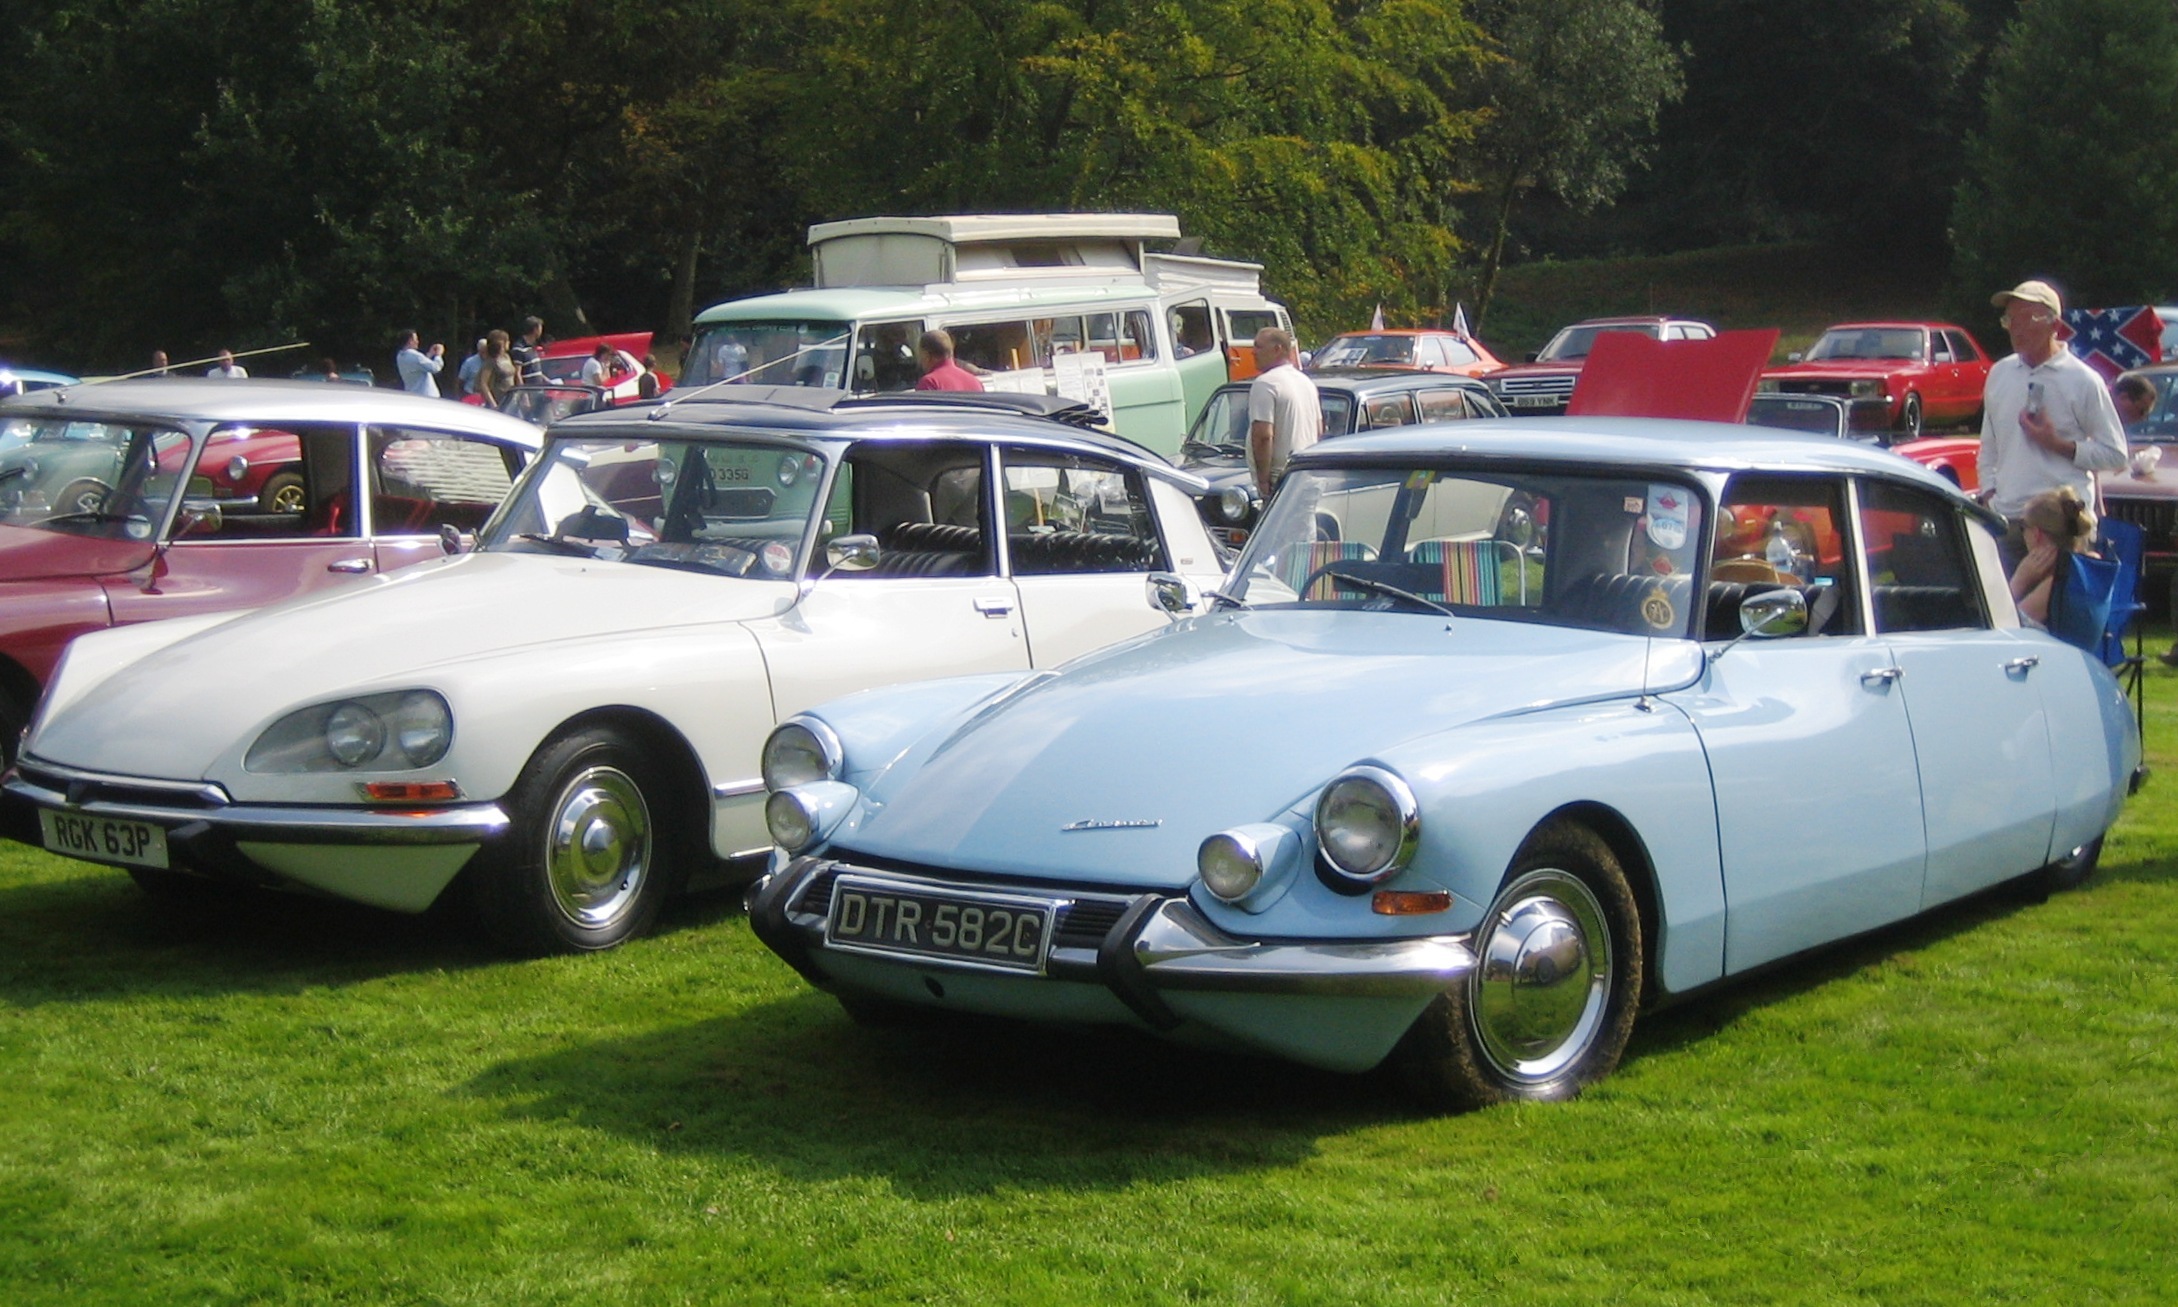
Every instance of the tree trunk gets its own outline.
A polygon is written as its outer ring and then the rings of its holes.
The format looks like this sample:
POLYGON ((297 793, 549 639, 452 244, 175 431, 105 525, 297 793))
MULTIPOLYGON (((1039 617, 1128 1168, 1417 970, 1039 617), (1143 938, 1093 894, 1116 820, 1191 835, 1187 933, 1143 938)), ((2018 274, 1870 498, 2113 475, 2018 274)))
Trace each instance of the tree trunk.
POLYGON ((691 230, 684 235, 682 248, 677 262, 666 316, 668 328, 675 344, 691 334, 694 309, 695 282, 701 248, 701 233, 691 230))
POLYGON ((1492 240, 1485 260, 1484 279, 1478 294, 1478 306, 1469 329, 1476 335, 1480 335, 1494 296, 1494 286, 1501 266, 1503 250, 1509 227, 1509 214, 1516 198, 1520 168, 1508 169, 1504 185, 1500 194, 1492 240))

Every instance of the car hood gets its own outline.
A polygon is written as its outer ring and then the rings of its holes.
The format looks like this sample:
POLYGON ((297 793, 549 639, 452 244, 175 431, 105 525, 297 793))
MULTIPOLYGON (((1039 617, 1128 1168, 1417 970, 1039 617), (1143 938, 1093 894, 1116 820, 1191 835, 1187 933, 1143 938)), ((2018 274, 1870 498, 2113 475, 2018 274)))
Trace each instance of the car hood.
POLYGON ((487 658, 510 675, 532 665, 521 656, 552 645, 615 637, 625 633, 748 619, 773 614, 795 594, 791 585, 570 558, 486 553, 406 568, 377 583, 346 587, 259 610, 181 640, 116 671, 41 725, 35 751, 46 761, 129 775, 191 779, 264 725, 293 708, 361 691, 418 686, 448 688, 457 665, 487 658))
POLYGON ((1554 374, 1576 373, 1582 370, 1586 362, 1584 358, 1579 360, 1572 360, 1548 362, 1527 362, 1511 364, 1488 374, 1486 381, 1496 381, 1511 377, 1554 374))
POLYGON ((1764 369, 1762 376, 1766 379, 1862 378, 1887 376, 1904 371, 1923 368, 1925 364, 1914 360, 1896 359, 1854 359, 1805 363, 1764 369))
POLYGON ((112 575, 133 570, 150 562, 156 547, 149 541, 119 540, 14 526, 0 526, 0 577, 12 581, 112 575))
POLYGON ((1178 889, 1194 879, 1196 847, 1209 833, 1311 804, 1318 789, 1342 768, 1411 739, 1481 719, 1553 705, 1638 694, 1643 686, 1651 641, 1636 637, 1499 622, 1396 614, 1312 613, 1288 610, 1214 616, 1076 661, 1056 676, 1034 679, 974 713, 941 741, 926 740, 869 785, 863 810, 839 837, 842 847, 888 859, 960 869, 1178 889))

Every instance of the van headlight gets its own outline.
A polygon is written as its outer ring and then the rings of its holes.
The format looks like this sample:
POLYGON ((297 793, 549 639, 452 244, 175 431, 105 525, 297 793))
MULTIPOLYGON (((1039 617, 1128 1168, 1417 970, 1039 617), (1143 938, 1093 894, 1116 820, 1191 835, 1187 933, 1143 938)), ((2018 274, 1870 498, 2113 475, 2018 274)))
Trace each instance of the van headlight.
POLYGON ((1356 892, 1391 878, 1408 865, 1419 843, 1419 807, 1411 789, 1399 775, 1377 765, 1363 764, 1348 769, 1323 789, 1316 806, 1315 825, 1318 847, 1330 869, 1356 892))
POLYGON ((794 717, 777 727, 767 739, 761 754, 761 775, 767 790, 777 792, 794 786, 839 779, 844 765, 843 751, 836 733, 823 721, 809 717, 794 717))
POLYGON ((450 748, 453 732, 450 708, 441 695, 429 690, 406 690, 333 701, 292 712, 265 730, 245 754, 244 769, 262 774, 361 770, 402 771, 431 766, 441 760, 450 748))

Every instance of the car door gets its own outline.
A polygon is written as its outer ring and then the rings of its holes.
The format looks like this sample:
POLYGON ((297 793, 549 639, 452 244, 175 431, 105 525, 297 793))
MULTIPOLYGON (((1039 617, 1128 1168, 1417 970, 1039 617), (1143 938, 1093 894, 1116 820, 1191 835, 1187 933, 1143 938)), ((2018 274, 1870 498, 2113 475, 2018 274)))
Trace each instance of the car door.
POLYGON ((208 439, 190 476, 184 504, 195 511, 178 516, 171 539, 147 571, 127 582, 108 584, 116 624, 266 605, 370 573, 377 564, 361 529, 356 490, 358 430, 353 424, 284 424, 275 432, 261 426, 242 439, 231 428, 208 439), (245 443, 260 463, 278 463, 262 478, 246 468, 249 494, 214 494, 220 484, 237 481, 228 462, 212 468, 209 459, 231 459, 226 450, 245 443))
POLYGON ((1004 446, 1000 451, 1008 565, 1021 599, 1032 661, 1044 668, 1163 624, 1166 618, 1146 601, 1146 574, 1172 566, 1140 471, 1122 463, 1090 454, 1029 446, 1004 446))
POLYGON ((478 437, 411 425, 396 427, 374 425, 366 430, 366 477, 369 488, 369 525, 376 568, 382 572, 444 555, 440 537, 443 527, 469 535, 481 527, 507 493, 524 463, 523 450, 478 437))
POLYGON ((2048 732, 2038 670, 2047 642, 1989 620, 1959 512, 1946 499, 1921 488, 1872 480, 1861 483, 1859 509, 1876 632, 1889 648, 1913 731, 1928 848, 1923 904, 1937 904, 2031 870, 2047 861, 2055 810, 2048 732))
POLYGON ((964 442, 866 441, 850 450, 832 472, 816 558, 811 559, 801 599, 778 617, 749 624, 768 662, 775 712, 781 717, 825 700, 874 686, 954 675, 1025 669, 1031 664, 1018 591, 999 571, 993 531, 988 448, 964 442), (830 570, 823 555, 824 542, 849 534, 875 535, 881 541, 879 564, 868 571, 830 570))
POLYGON ((1846 546, 1847 490, 1842 477, 1735 477, 1721 505, 1704 631, 1709 658, 1702 682, 1674 700, 1687 712, 1704 744, 1716 793, 1719 844, 1727 897, 1726 970, 1738 971, 1908 916, 1920 907, 1925 848, 1912 730, 1887 643, 1867 632, 1855 559, 1846 546), (1821 624, 1802 635, 1737 639, 1740 598, 1782 585, 1800 586, 1821 624))

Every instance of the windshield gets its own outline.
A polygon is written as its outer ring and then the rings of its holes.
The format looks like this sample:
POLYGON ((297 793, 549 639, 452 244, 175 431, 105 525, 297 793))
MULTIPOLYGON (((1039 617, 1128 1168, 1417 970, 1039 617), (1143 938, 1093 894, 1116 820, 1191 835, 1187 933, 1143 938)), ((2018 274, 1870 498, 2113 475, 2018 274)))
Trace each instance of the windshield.
MULTIPOLYGON (((1247 415, 1249 389, 1243 386, 1222 389, 1212 394, 1188 435, 1182 453, 1187 458, 1229 457, 1246 458, 1250 422, 1247 415)), ((1322 421, 1321 435, 1327 437, 1346 434, 1352 430, 1353 401, 1348 394, 1319 389, 1318 398, 1322 421)))
POLYGON ((1416 359, 1416 342, 1413 336, 1379 335, 1347 335, 1334 338, 1314 354, 1310 362, 1310 370, 1341 367, 1386 366, 1414 366, 1416 359))
POLYGON ((1910 328, 1827 330, 1806 355, 1807 361, 1857 359, 1891 359, 1918 360, 1924 357, 1924 331, 1910 328))
POLYGON ((1845 407, 1840 403, 1821 398, 1775 393, 1762 393, 1752 397, 1746 419, 1747 424, 1815 433, 1828 436, 1845 437, 1848 433, 1845 407))
POLYGON ((180 430, 146 425, 22 417, 0 418, 0 523, 120 539, 149 539, 166 518, 170 502, 190 461, 190 438, 180 430))
POLYGON ((1616 332, 1640 334, 1655 338, 1659 336, 1660 328, 1649 325, 1583 325, 1569 326, 1556 335, 1537 356, 1537 362, 1554 362, 1584 360, 1592 352, 1595 340, 1601 335, 1616 332))
POLYGON ((1227 592, 1249 604, 1386 610, 1523 622, 1679 638, 1691 630, 1690 582, 1702 538, 1702 502, 1690 486, 1676 482, 1549 472, 1473 471, 1411 467, 1302 469, 1287 477, 1235 569, 1227 592))
POLYGON ((850 385, 844 373, 849 331, 848 323, 834 321, 777 321, 701 324, 685 361, 680 386, 703 385, 722 382, 838 388, 850 385))
POLYGON ((781 579, 798 576, 810 517, 818 505, 825 460, 814 452, 773 443, 725 441, 648 441, 604 437, 554 438, 478 546, 496 552, 545 553, 756 578, 781 579))

